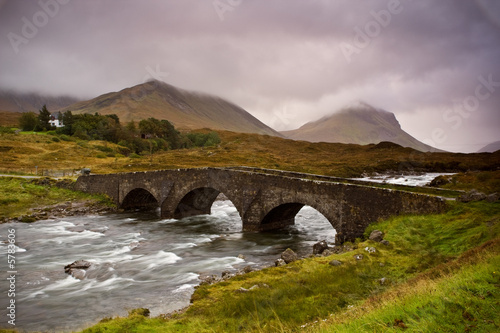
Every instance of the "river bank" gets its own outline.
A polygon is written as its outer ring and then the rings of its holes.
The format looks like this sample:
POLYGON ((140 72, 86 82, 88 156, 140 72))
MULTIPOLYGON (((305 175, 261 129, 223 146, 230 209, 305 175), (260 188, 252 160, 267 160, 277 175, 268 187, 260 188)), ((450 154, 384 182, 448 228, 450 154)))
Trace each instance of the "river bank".
POLYGON ((92 195, 72 190, 73 181, 68 179, 58 180, 47 178, 39 178, 5 177, 0 177, 0 223, 15 222, 34 222, 38 220, 54 218, 63 218, 67 216, 94 214, 99 214, 116 211, 116 207, 107 197, 100 195, 92 195))
POLYGON ((0 217, 0 223, 13 223, 17 222, 30 223, 42 220, 62 219, 67 217, 76 216, 99 215, 116 212, 118 211, 118 209, 94 200, 78 200, 74 201, 69 201, 57 204, 32 208, 30 210, 27 214, 14 217, 0 217))
POLYGON ((396 331, 403 328, 413 331, 466 331, 489 332, 499 328, 500 320, 495 308, 500 296, 497 286, 500 280, 497 270, 500 259, 500 204, 482 201, 469 203, 451 202, 449 211, 443 214, 423 216, 400 216, 373 224, 367 230, 366 237, 375 229, 383 230, 387 245, 370 240, 358 240, 354 251, 322 257, 314 257, 296 261, 284 266, 267 268, 217 283, 201 285, 193 293, 190 306, 179 314, 149 318, 132 311, 128 316, 109 318, 83 332, 87 333, 106 332, 120 332, 125 330, 175 332, 251 331, 268 332, 284 331, 337 332, 340 324, 346 332, 396 331))

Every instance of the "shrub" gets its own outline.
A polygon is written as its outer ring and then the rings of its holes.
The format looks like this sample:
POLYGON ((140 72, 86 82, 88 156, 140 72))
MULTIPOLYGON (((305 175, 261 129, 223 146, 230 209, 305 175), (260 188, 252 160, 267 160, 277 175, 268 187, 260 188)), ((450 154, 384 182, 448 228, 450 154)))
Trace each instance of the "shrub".
POLYGON ((112 153, 114 150, 112 148, 105 146, 100 145, 96 145, 95 148, 105 153, 112 153))
POLYGON ((72 141, 72 140, 68 135, 64 134, 61 134, 59 138, 64 141, 72 141))
POLYGON ((137 159, 141 158, 141 156, 135 153, 133 153, 129 155, 129 158, 137 159))
POLYGON ((12 129, 8 127, 4 127, 0 126, 0 134, 12 134, 14 133, 14 129, 13 131, 12 129))
POLYGON ((52 141, 55 142, 60 142, 60 139, 57 137, 52 137, 52 141))

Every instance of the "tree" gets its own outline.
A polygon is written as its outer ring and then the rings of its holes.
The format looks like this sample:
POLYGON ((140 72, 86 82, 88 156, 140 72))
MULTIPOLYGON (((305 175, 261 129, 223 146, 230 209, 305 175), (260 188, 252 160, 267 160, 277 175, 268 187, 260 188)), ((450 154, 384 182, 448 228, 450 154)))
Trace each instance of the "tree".
POLYGON ((19 127, 24 131, 33 131, 36 126, 38 123, 38 116, 33 112, 27 112, 22 114, 19 120, 19 127))
POLYGON ((64 112, 61 116, 58 116, 58 118, 62 124, 64 126, 57 129, 57 130, 59 134, 73 135, 74 133, 73 129, 74 119, 71 111, 67 110, 69 111, 64 112))
POLYGON ((52 127, 50 123, 49 122, 51 119, 51 113, 47 110, 46 105, 43 105, 42 109, 40 110, 39 111, 38 120, 39 130, 50 130, 52 127))

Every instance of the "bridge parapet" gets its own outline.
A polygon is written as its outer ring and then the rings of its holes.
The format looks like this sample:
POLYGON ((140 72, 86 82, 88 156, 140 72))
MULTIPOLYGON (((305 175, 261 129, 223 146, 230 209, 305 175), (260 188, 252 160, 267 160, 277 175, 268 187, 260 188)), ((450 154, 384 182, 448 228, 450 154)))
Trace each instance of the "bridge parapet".
POLYGON ((305 205, 313 207, 326 217, 336 231, 339 243, 361 237, 366 227, 379 219, 401 214, 437 213, 445 209, 445 203, 442 198, 408 192, 347 183, 347 179, 275 170, 240 168, 200 168, 83 176, 77 180, 76 188, 85 192, 106 194, 112 198, 118 206, 125 208, 160 207, 162 218, 178 218, 209 213, 214 201, 221 192, 234 204, 241 217, 244 231, 257 231, 278 229, 294 223, 295 215, 305 205))

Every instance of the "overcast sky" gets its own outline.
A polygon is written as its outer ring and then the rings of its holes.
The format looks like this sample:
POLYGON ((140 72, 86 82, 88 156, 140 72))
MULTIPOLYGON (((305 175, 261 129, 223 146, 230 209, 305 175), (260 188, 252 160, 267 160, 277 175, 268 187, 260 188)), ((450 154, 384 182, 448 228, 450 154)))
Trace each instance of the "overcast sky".
POLYGON ((333 0, 97 0, 0 0, 0 88, 56 95, 66 94, 84 98, 92 98, 104 93, 120 90, 155 78, 182 88, 215 94, 238 104, 265 123, 278 130, 293 129, 336 111, 359 100, 394 113, 404 129, 418 139, 435 147, 451 151, 472 152, 500 138, 500 0, 385 0, 375 1, 333 0))

